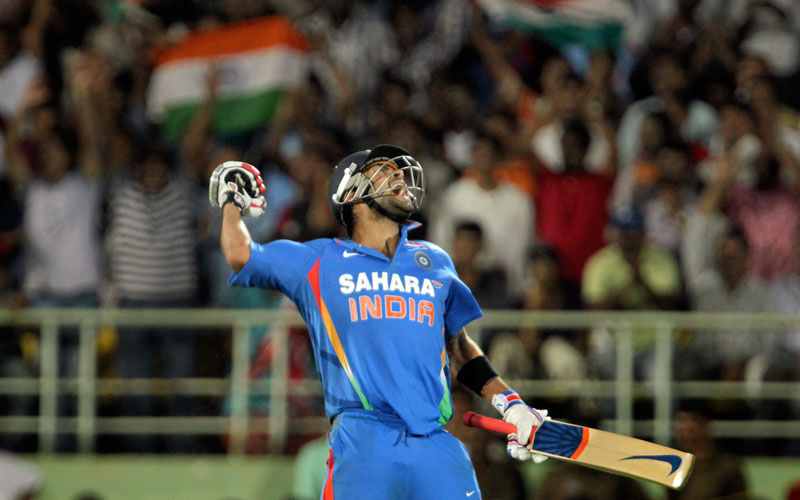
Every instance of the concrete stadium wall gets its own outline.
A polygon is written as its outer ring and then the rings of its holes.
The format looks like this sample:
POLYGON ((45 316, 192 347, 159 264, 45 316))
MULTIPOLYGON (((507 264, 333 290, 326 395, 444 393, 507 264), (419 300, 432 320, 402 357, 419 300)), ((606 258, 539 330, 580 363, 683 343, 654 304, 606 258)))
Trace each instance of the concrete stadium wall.
MULTIPOLYGON (((240 458, 216 457, 139 457, 117 456, 78 457, 68 456, 28 456, 30 460, 39 468, 47 484, 37 500, 72 500, 79 492, 94 491, 107 500, 282 500, 291 493, 294 460, 290 457, 240 458)), ((752 498, 760 500, 785 500, 790 486, 800 481, 800 459, 753 458, 744 461, 752 498)), ((539 466, 528 465, 525 470, 527 480, 535 484, 539 476, 548 470, 547 462, 539 466)), ((664 488, 647 484, 647 488, 654 500, 663 498, 664 488)))

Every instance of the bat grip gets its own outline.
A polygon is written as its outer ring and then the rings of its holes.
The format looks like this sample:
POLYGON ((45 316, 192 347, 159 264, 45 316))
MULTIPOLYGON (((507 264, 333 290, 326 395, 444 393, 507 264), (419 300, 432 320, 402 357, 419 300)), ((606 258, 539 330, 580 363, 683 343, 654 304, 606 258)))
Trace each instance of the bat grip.
POLYGON ((464 412, 463 421, 466 426, 474 427, 478 427, 486 430, 504 434, 516 433, 517 429, 515 425, 502 420, 483 416, 470 411, 464 412))

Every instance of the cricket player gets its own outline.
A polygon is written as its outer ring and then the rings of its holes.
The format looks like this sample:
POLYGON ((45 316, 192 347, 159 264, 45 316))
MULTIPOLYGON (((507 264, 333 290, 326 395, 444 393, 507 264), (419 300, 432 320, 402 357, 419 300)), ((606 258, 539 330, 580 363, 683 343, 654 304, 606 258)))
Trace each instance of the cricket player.
POLYGON ((477 344, 468 335, 464 326, 483 315, 474 297, 457 275, 450 257, 434 243, 410 240, 407 232, 420 225, 407 219, 423 203, 425 184, 422 166, 404 150, 387 144, 349 155, 334 167, 328 190, 328 201, 335 217, 347 230, 349 238, 319 239, 303 243, 281 240, 262 245, 253 242, 241 218, 265 213, 265 187, 258 171, 249 164, 231 160, 215 168, 210 185, 210 201, 224 210, 221 237, 222 250, 233 271, 230 284, 280 290, 294 301, 308 326, 325 398, 326 413, 331 422, 327 481, 320 497, 324 500, 476 500, 482 497, 465 447, 442 427, 454 415, 449 383, 452 368, 459 382, 488 400, 518 431, 508 436, 508 454, 517 459, 545 459, 525 449, 533 429, 542 423, 548 412, 531 409, 498 376, 477 344))

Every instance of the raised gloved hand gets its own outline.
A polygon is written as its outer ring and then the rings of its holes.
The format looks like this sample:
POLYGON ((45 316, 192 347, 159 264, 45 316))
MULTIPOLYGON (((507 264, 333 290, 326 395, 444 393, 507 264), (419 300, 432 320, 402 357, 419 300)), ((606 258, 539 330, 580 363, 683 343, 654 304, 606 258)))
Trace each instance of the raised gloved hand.
POLYGON ((517 432, 508 435, 507 450, 511 457, 521 461, 530 459, 537 464, 546 460, 547 456, 532 453, 526 446, 531 438, 533 430, 549 418, 547 410, 539 410, 528 407, 515 391, 506 391, 499 394, 495 394, 492 399, 492 404, 500 413, 505 421, 514 424, 517 428, 517 432))
POLYGON ((227 203, 232 203, 238 207, 243 216, 252 217, 257 217, 265 213, 267 204, 264 195, 266 190, 259 171, 252 165, 238 161, 227 161, 216 167, 212 175, 209 186, 209 198, 212 206, 222 207, 227 203))

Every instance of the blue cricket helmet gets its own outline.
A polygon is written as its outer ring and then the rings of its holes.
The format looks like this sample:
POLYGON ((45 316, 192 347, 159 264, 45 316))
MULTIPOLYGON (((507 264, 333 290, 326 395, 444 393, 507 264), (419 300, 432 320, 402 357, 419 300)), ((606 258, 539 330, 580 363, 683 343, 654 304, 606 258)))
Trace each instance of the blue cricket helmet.
POLYGON ((418 210, 424 201, 425 189, 425 181, 422 166, 404 149, 390 145, 379 145, 374 148, 357 152, 349 155, 336 164, 330 179, 328 189, 328 201, 335 218, 340 224, 345 225, 344 214, 344 207, 363 200, 368 202, 377 197, 391 195, 393 191, 388 184, 389 176, 381 184, 376 186, 373 181, 377 173, 383 168, 402 170, 409 196, 412 202, 414 211, 418 210), (382 165, 372 176, 368 177, 363 173, 370 167, 377 164, 382 165))

